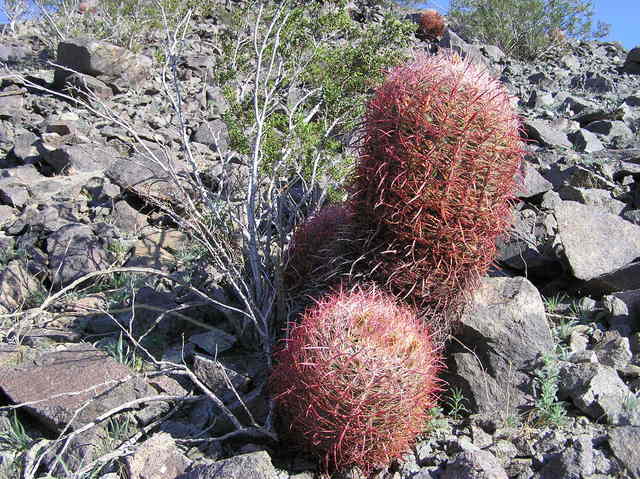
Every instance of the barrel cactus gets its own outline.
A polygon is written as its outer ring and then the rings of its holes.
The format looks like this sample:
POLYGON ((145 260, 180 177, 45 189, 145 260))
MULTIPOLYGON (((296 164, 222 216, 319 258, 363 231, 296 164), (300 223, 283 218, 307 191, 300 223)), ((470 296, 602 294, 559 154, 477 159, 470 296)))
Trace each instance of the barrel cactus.
POLYGON ((507 228, 511 222, 510 202, 516 193, 523 150, 520 135, 520 123, 507 90, 484 69, 449 52, 432 56, 420 55, 411 63, 393 69, 375 93, 366 110, 361 152, 351 186, 354 219, 364 228, 377 231, 382 253, 372 256, 370 269, 376 272, 377 280, 417 305, 442 310, 462 303, 464 293, 470 291, 493 262, 496 252, 495 241, 507 228))
POLYGON ((440 355, 424 323, 416 318, 415 311, 406 306, 398 305, 393 297, 372 289, 359 289, 350 293, 336 292, 327 296, 305 312, 300 322, 293 324, 283 348, 276 353, 276 364, 270 378, 270 386, 285 427, 285 432, 293 442, 320 457, 325 470, 337 470, 356 465, 366 473, 387 466, 390 461, 407 451, 418 433, 423 430, 439 389, 439 382, 436 376, 441 367, 440 355))

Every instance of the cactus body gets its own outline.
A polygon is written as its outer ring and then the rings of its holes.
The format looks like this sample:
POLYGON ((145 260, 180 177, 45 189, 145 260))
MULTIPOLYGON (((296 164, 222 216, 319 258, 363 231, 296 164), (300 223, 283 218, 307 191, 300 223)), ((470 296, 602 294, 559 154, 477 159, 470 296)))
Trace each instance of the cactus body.
POLYGON ((270 386, 287 430, 294 441, 320 457, 326 471, 357 465, 367 473, 374 469, 387 466, 390 461, 407 451, 417 434, 424 429, 429 407, 433 406, 439 385, 436 375, 440 368, 440 357, 424 324, 416 318, 413 309, 397 305, 393 297, 371 290, 349 293, 338 292, 326 297, 315 306, 306 311, 301 322, 293 325, 284 347, 276 354, 277 364, 270 379, 270 386))
POLYGON ((435 306, 436 310, 460 304, 462 295, 471 290, 479 277, 487 271, 495 257, 495 241, 506 229, 511 222, 510 201, 515 193, 523 151, 519 133, 520 123, 511 104, 511 98, 503 86, 484 69, 462 60, 455 54, 439 54, 434 56, 418 56, 414 62, 391 71, 368 105, 360 158, 351 187, 354 216, 362 228, 379 231, 378 242, 383 245, 381 254, 373 255, 370 268, 375 271, 377 280, 395 292, 421 306, 435 306))

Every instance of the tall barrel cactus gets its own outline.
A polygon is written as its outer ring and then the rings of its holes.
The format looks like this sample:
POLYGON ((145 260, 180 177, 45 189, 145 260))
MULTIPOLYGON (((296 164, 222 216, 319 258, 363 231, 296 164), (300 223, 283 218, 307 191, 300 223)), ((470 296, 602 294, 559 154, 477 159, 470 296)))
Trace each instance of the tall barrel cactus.
POLYGON ((377 230, 381 253, 372 256, 370 268, 375 271, 377 280, 417 305, 443 310, 461 303, 462 295, 472 289, 480 276, 486 272, 495 258, 495 241, 507 228, 511 220, 510 203, 516 190, 523 152, 519 133, 520 123, 512 105, 512 99, 504 87, 485 70, 453 54, 419 56, 411 63, 398 67, 391 71, 368 105, 365 117, 361 152, 351 187, 351 200, 355 219, 362 227, 377 230))

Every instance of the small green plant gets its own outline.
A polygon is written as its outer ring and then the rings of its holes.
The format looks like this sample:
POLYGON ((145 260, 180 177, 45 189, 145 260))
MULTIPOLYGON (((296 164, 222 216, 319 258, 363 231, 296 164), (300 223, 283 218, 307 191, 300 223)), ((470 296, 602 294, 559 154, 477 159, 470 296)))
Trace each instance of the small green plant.
POLYGON ((464 414, 468 414, 470 412, 468 408, 464 405, 465 400, 462 390, 459 388, 452 388, 446 402, 449 409, 449 415, 452 419, 457 420, 461 420, 464 414))
POLYGON ((559 376, 556 357, 549 355, 544 355, 542 359, 543 366, 535 372, 534 387, 534 393, 537 397, 535 404, 535 414, 539 423, 543 425, 552 425, 559 426, 565 423, 566 419, 566 409, 565 404, 557 399, 559 376))
POLYGON ((624 410, 630 413, 634 412, 640 408, 640 398, 638 394, 630 392, 624 395, 622 403, 624 410))
POLYGON ((27 434, 25 429, 15 412, 9 416, 8 427, 5 431, 0 431, 0 450, 11 450, 20 453, 27 451, 33 439, 27 434))
POLYGON ((130 346, 124 339, 122 332, 115 343, 108 344, 103 349, 118 362, 136 371, 142 371, 144 364, 143 360, 130 346))
POLYGON ((567 297, 566 293, 559 293, 552 296, 546 297, 543 298, 543 302, 547 313, 556 313, 559 309, 560 305, 566 301, 567 297))

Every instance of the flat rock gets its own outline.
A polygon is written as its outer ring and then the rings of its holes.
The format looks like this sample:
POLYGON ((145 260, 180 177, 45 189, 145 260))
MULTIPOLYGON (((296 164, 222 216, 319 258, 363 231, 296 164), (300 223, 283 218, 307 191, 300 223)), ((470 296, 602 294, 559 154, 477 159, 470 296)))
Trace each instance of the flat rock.
POLYGON ((612 215, 598 208, 592 207, 571 201, 562 201, 555 205, 554 212, 558 227, 558 237, 563 249, 563 254, 574 276, 579 279, 587 281, 612 272, 629 263, 640 256, 640 227, 632 224, 620 217, 612 215))
POLYGON ((517 194, 518 198, 530 198, 550 190, 553 188, 553 185, 540 174, 529 162, 525 161, 523 164, 524 175, 523 173, 524 180, 522 185, 517 194))
POLYGON ((143 380, 133 377, 132 372, 125 366, 117 362, 105 353, 88 344, 66 345, 66 349, 44 353, 34 360, 15 367, 0 367, 0 388, 13 404, 40 401, 24 407, 27 411, 35 416, 49 428, 54 431, 61 431, 68 422, 72 420, 75 412, 82 407, 82 409, 71 425, 75 428, 91 421, 99 415, 114 407, 145 395, 148 389, 143 380), (132 380, 118 384, 128 378, 132 380))
POLYGON ((109 256, 101 238, 97 237, 89 226, 76 223, 72 223, 61 227, 47 238, 46 243, 47 252, 49 256, 49 268, 52 282, 57 285, 66 285, 79 278, 89 273, 109 268, 109 256))
POLYGON ((609 438, 608 442, 612 452, 624 466, 627 471, 635 478, 640 478, 640 454, 638 454, 638 440, 640 437, 640 427, 628 426, 611 428, 608 433, 609 438))
POLYGON ((457 455, 454 460, 447 465, 444 471, 441 475, 441 479, 507 479, 508 477, 506 472, 494 455, 487 451, 479 450, 465 450, 457 455))
POLYGON ((553 350, 553 341, 547 324, 543 302, 536 288, 524 277, 512 278, 490 278, 484 279, 472 298, 460 321, 457 341, 452 342, 447 355, 450 359, 444 378, 451 387, 459 387, 475 412, 513 414, 531 402, 531 378, 528 372, 535 364, 540 355, 553 350), (511 409, 506 409, 507 403, 511 409))
POLYGON ((177 479, 276 479, 279 477, 274 467, 268 454, 264 451, 254 452, 255 453, 244 454, 208 464, 201 464, 193 466, 185 473, 175 478, 177 479))
POLYGON ((79 145, 65 145, 57 149, 42 155, 44 161, 50 165, 56 173, 66 172, 70 173, 81 172, 91 172, 104 171, 110 167, 116 160, 118 155, 116 151, 102 145, 81 144, 79 145))
POLYGON ((633 394, 618 375, 615 369, 609 366, 595 363, 582 363, 576 364, 561 362, 559 370, 559 385, 558 398, 562 400, 571 399, 574 405, 593 420, 615 425, 640 425, 640 410, 635 411, 627 406, 627 400, 633 394))
POLYGON ((571 148, 573 144, 569 140, 566 133, 554 127, 547 120, 526 120, 524 126, 529 138, 533 139, 539 142, 542 146, 553 147, 571 148))
POLYGON ((132 456, 128 456, 126 460, 128 468, 129 476, 133 479, 159 479, 174 478, 184 473, 189 466, 191 461, 180 452, 171 436, 166 433, 156 433, 140 445, 132 456))
POLYGON ((119 159, 104 173, 112 182, 124 189, 136 193, 140 198, 152 201, 161 201, 175 203, 180 203, 183 196, 179 186, 176 182, 182 178, 187 179, 189 168, 185 162, 168 158, 162 153, 155 154, 155 158, 147 154, 137 153, 131 157, 119 159), (169 171, 174 171, 178 177, 175 181, 169 171))
POLYGON ((81 37, 63 41, 58 44, 57 57, 56 63, 62 67, 55 70, 54 83, 57 88, 62 88, 70 75, 75 72, 89 75, 115 87, 119 90, 125 90, 138 87, 150 77, 150 71, 152 64, 152 60, 146 56, 137 54, 118 46, 88 37, 81 37))

